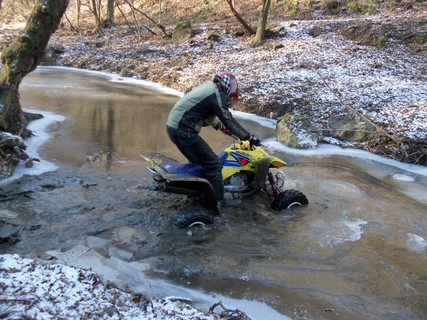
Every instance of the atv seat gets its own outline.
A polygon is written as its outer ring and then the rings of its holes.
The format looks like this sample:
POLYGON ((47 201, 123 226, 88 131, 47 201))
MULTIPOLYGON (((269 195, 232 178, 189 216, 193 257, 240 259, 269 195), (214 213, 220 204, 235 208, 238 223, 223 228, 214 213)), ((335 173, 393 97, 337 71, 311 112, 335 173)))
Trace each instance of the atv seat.
POLYGON ((166 162, 161 165, 161 166, 166 172, 174 174, 185 174, 197 177, 204 178, 206 177, 205 172, 205 171, 200 165, 192 163, 186 163, 170 162, 166 162))

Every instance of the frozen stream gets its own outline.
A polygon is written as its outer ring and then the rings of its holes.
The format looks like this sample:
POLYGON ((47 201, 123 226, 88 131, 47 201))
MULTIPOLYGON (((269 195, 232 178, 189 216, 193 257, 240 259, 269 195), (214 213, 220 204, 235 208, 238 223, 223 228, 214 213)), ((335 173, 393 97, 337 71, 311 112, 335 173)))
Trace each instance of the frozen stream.
MULTIPOLYGON (((226 208, 224 215, 216 220, 214 225, 192 231, 175 229, 167 223, 176 199, 168 195, 157 195, 132 186, 149 184, 150 177, 139 154, 161 153, 174 158, 183 159, 165 134, 165 122, 170 108, 177 99, 171 91, 159 92, 143 86, 98 73, 82 72, 61 68, 40 68, 25 79, 21 87, 21 103, 26 108, 46 111, 64 117, 49 128, 50 139, 37 151, 47 167, 66 171, 65 186, 34 195, 32 207, 45 206, 42 213, 38 213, 41 226, 16 245, 16 250, 26 254, 32 251, 65 251, 74 248, 91 249, 92 256, 79 264, 98 270, 93 255, 104 268, 114 268, 118 273, 111 277, 133 289, 148 290, 152 293, 191 295, 203 291, 199 298, 205 300, 229 299, 241 308, 253 308, 252 313, 258 319, 290 318, 295 319, 425 319, 427 311, 427 171, 425 167, 405 165, 353 150, 342 150, 324 147, 315 151, 297 152, 283 148, 274 141, 271 121, 236 114, 243 124, 264 140, 270 151, 289 162, 285 170, 289 187, 299 189, 307 195, 310 204, 306 207, 288 212, 276 213, 269 210, 269 201, 261 194, 245 200, 239 208, 226 208), (67 187, 87 178, 78 168, 86 157, 102 150, 114 153, 115 157, 106 156, 91 179, 98 183, 92 187, 76 192, 67 187), (161 279, 141 289, 142 279, 161 279), (238 301, 259 301, 261 305, 248 303, 239 305, 238 301), (44 221, 49 221, 50 229, 46 227, 44 221), (142 274, 135 279, 136 271, 142 274)), ((220 133, 206 128, 203 134, 218 152, 233 141, 220 133)), ((38 190, 40 182, 37 178, 24 180, 21 185, 38 190)))

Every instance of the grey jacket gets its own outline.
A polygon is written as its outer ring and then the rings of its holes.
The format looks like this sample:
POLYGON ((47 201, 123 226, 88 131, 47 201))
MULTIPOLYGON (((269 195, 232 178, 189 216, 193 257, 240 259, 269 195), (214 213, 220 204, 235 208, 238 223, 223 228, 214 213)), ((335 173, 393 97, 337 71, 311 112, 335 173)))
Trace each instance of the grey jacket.
POLYGON ((228 107, 225 93, 212 81, 206 81, 193 89, 176 102, 170 113, 167 121, 167 125, 176 129, 192 130, 198 133, 201 129, 201 127, 210 125, 217 129, 223 124, 228 130, 232 134, 242 140, 246 140, 250 139, 250 135, 233 117, 228 107))

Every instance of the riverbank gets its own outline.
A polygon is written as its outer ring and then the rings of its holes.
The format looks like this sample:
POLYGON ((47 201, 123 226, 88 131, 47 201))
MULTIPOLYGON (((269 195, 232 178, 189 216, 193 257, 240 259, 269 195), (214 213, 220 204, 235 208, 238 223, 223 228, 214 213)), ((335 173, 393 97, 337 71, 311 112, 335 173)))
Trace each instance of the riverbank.
POLYGON ((278 118, 288 113, 302 115, 312 121, 326 136, 324 141, 359 148, 405 162, 427 164, 427 51, 423 43, 415 51, 414 38, 426 36, 422 30, 426 22, 426 12, 407 12, 400 15, 389 15, 361 17, 322 17, 312 20, 276 21, 277 32, 260 47, 252 48, 249 44, 249 38, 235 36, 238 26, 228 21, 194 26, 195 35, 186 42, 177 43, 163 37, 146 32, 139 39, 129 26, 118 26, 95 35, 77 36, 61 29, 51 39, 51 46, 62 46, 63 52, 57 56, 54 64, 85 69, 105 71, 139 79, 144 79, 165 85, 183 92, 223 70, 234 72, 241 83, 241 99, 234 109, 267 117, 278 118), (357 114, 368 118, 379 127, 380 132, 366 141, 350 143, 327 138, 329 124, 333 118, 349 114, 357 114), (207 38, 216 29, 216 41, 207 38))
MULTIPOLYGON (((125 292, 113 284, 103 283, 97 274, 91 271, 59 264, 44 264, 31 259, 22 258, 18 255, 0 255, 0 284, 2 288, 0 312, 2 318, 9 318, 56 319, 60 318, 75 319, 87 318, 98 319, 189 319, 218 319, 213 311, 216 306, 212 306, 212 311, 209 307, 203 312, 191 307, 191 300, 183 297, 167 297, 160 299, 152 299, 139 294, 125 292)), ((246 319, 240 311, 229 312, 230 316, 242 315, 239 319, 246 319)))

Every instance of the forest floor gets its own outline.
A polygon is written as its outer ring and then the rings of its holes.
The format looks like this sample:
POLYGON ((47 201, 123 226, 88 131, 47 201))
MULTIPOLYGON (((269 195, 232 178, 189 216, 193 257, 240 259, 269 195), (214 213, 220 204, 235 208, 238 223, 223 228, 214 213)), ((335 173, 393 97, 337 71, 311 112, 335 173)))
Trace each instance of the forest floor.
POLYGON ((231 71, 238 77, 241 87, 241 99, 234 109, 267 117, 278 118, 288 113, 303 115, 311 120, 325 135, 327 142, 364 149, 377 154, 410 163, 427 164, 427 13, 423 11, 418 12, 406 11, 399 14, 355 17, 340 17, 320 16, 311 20, 272 21, 277 30, 259 47, 251 47, 249 37, 236 35, 240 25, 230 20, 193 25, 195 35, 187 41, 177 42, 165 37, 161 31, 153 27, 154 34, 125 25, 102 30, 96 34, 77 35, 63 29, 57 31, 51 39, 51 46, 61 51, 49 64, 116 73, 124 76, 152 81, 184 92, 201 82, 212 78, 215 73, 222 71, 231 71), (378 130, 364 142, 350 143, 327 138, 331 118, 350 114, 366 117, 378 126, 378 130), (209 36, 212 32, 216 35, 212 41, 209 36))

